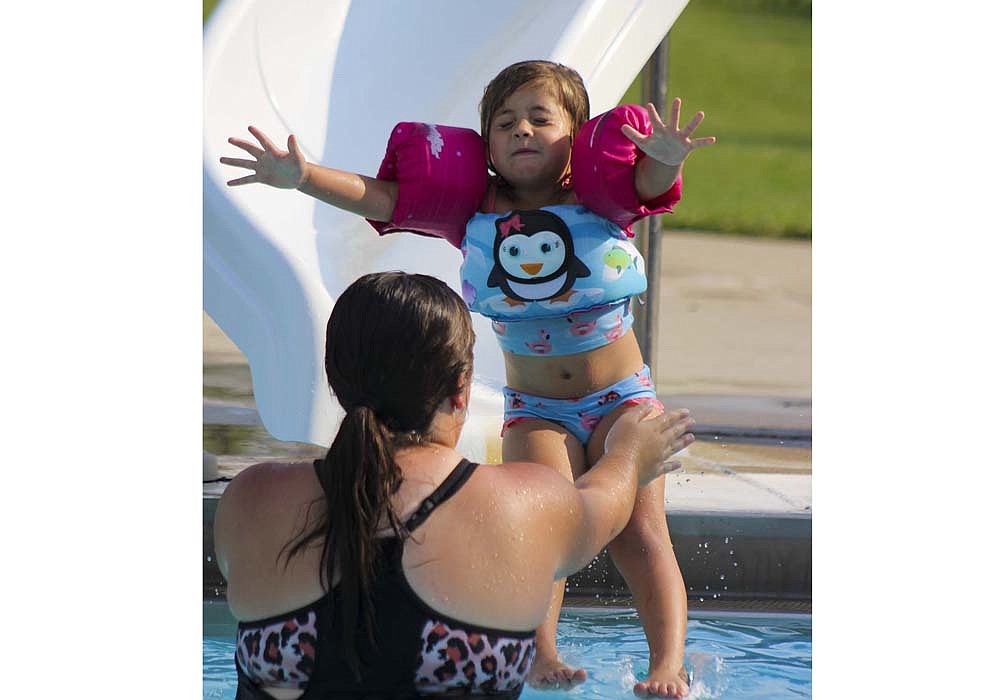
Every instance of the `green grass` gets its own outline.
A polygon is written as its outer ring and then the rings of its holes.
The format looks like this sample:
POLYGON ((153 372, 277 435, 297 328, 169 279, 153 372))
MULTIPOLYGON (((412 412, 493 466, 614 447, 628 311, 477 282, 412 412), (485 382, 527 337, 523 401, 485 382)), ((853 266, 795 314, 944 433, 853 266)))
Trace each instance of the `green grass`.
MULTIPOLYGON (((689 229, 774 237, 811 238, 811 3, 806 0, 691 0, 670 33, 669 102, 675 95, 683 98, 682 121, 701 108, 707 115, 697 134, 717 136, 718 143, 693 154, 685 166, 685 192, 675 214, 665 217, 664 225, 671 229, 689 229)), ((640 102, 638 79, 626 94, 622 102, 640 102)), ((208 17, 218 0, 203 0, 203 17, 208 17)))
MULTIPOLYGON (((793 2, 787 11, 770 9, 775 3, 763 7, 721 0, 692 0, 672 28, 670 38, 668 102, 678 95, 683 99, 682 123, 700 108, 707 116, 696 134, 717 136, 718 143, 692 154, 685 166, 685 191, 683 200, 663 224, 672 229, 693 229, 767 236, 807 238, 811 236, 811 21, 809 9, 793 2)), ((640 94, 637 80, 622 101, 639 102, 640 94)))

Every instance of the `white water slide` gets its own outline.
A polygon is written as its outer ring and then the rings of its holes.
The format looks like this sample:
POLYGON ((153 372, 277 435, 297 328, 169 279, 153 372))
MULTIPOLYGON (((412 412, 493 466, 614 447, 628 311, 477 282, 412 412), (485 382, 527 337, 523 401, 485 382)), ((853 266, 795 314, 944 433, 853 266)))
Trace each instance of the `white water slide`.
MULTIPOLYGON (((594 116, 615 106, 683 9, 687 0, 508 0, 501 2, 450 0, 226 0, 214 11, 204 33, 203 293, 205 310, 246 356, 252 372, 254 397, 264 425, 276 439, 329 445, 342 415, 326 384, 323 365, 326 320, 336 298, 357 276, 382 269, 432 274, 459 290, 460 252, 442 241, 402 233, 379 238, 364 220, 296 192, 253 185, 229 189, 224 183, 240 174, 217 161, 221 155, 240 155, 226 140, 230 135, 251 138, 245 128, 254 123, 280 145, 293 132, 308 160, 341 169, 375 175, 391 128, 397 121, 423 121, 478 129, 478 101, 487 82, 508 64, 527 59, 549 59, 574 67, 585 79, 594 116)), ((498 434, 502 412, 503 362, 488 322, 474 314, 477 337, 471 417, 459 447, 470 459, 499 461, 498 434)))

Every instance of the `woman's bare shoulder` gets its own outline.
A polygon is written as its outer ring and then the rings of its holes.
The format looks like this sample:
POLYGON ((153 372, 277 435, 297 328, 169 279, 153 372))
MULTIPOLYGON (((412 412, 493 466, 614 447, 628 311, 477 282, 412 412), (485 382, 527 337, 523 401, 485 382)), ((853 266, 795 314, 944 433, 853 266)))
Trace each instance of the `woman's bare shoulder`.
POLYGON ((254 530, 275 531, 277 526, 295 517, 298 511, 297 505, 309 502, 322 495, 322 491, 316 478, 311 463, 289 463, 267 462, 254 465, 243 470, 230 482, 220 498, 214 521, 217 539, 227 540, 229 533, 239 538, 254 530))
POLYGON ((553 468, 541 464, 525 462, 510 462, 488 466, 480 472, 482 477, 470 499, 463 504, 461 531, 448 536, 469 544, 465 549, 452 547, 452 551, 484 551, 484 561, 503 564, 501 568, 515 573, 521 584, 528 585, 537 595, 528 595, 528 599, 538 599, 543 614, 548 602, 555 573, 565 562, 579 532, 583 508, 579 493, 572 483, 553 468))
POLYGON ((228 485, 223 493, 220 507, 224 501, 235 507, 242 506, 258 507, 267 505, 272 502, 280 504, 288 496, 300 491, 310 490, 318 484, 311 463, 294 463, 266 462, 253 465, 241 471, 228 485))
POLYGON ((316 557, 294 559, 291 566, 281 556, 285 548, 302 529, 303 515, 310 513, 310 506, 322 492, 310 463, 286 463, 268 462, 246 468, 230 482, 219 501, 214 522, 215 551, 220 569, 228 582, 229 605, 239 619, 257 619, 295 608, 322 594, 316 583, 316 557))
POLYGON ((572 507, 577 496, 574 485, 555 470, 545 465, 528 462, 507 462, 484 466, 488 469, 482 470, 484 477, 479 490, 481 497, 487 498, 505 508, 506 512, 537 518, 552 515, 561 517, 561 511, 572 507))

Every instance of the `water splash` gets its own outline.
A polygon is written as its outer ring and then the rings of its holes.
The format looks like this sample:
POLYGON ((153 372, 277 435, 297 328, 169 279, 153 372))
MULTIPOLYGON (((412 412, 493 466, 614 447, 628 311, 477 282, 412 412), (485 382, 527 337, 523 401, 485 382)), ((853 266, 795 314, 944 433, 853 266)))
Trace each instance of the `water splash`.
POLYGON ((725 665, 722 658, 711 654, 699 653, 691 653, 688 660, 688 664, 692 677, 690 688, 689 700, 708 700, 722 697, 724 692, 729 685, 727 676, 724 672, 725 665))
POLYGON ((621 660, 618 666, 619 676, 619 685, 624 697, 625 693, 631 694, 633 687, 638 680, 634 671, 634 660, 632 656, 628 655, 624 655, 621 660))

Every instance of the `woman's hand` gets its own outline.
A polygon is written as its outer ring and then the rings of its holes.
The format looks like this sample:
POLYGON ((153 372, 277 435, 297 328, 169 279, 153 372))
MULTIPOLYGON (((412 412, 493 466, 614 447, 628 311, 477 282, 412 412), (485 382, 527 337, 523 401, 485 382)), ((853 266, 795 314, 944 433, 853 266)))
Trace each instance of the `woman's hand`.
POLYGON ((640 487, 648 484, 660 476, 681 467, 678 462, 669 462, 669 458, 695 441, 695 436, 688 431, 695 425, 688 409, 680 409, 650 417, 655 408, 651 402, 644 402, 623 413, 614 423, 605 440, 605 452, 631 452, 638 468, 638 480, 640 487))
POLYGON ((679 128, 681 98, 675 98, 671 107, 670 121, 667 125, 662 121, 653 103, 647 104, 653 131, 648 135, 644 135, 628 124, 622 125, 622 133, 640 148, 644 153, 659 162, 669 166, 680 166, 692 150, 716 143, 716 137, 706 137, 691 139, 691 135, 704 118, 704 112, 699 111, 683 129, 679 128))
POLYGON ((236 186, 254 183, 263 183, 277 188, 292 189, 300 187, 308 179, 309 165, 299 149, 294 135, 289 135, 287 142, 287 151, 280 150, 256 127, 250 125, 249 130, 259 143, 261 147, 237 138, 229 138, 228 142, 252 155, 255 160, 225 157, 220 158, 221 163, 254 171, 253 174, 228 181, 227 185, 236 186))

